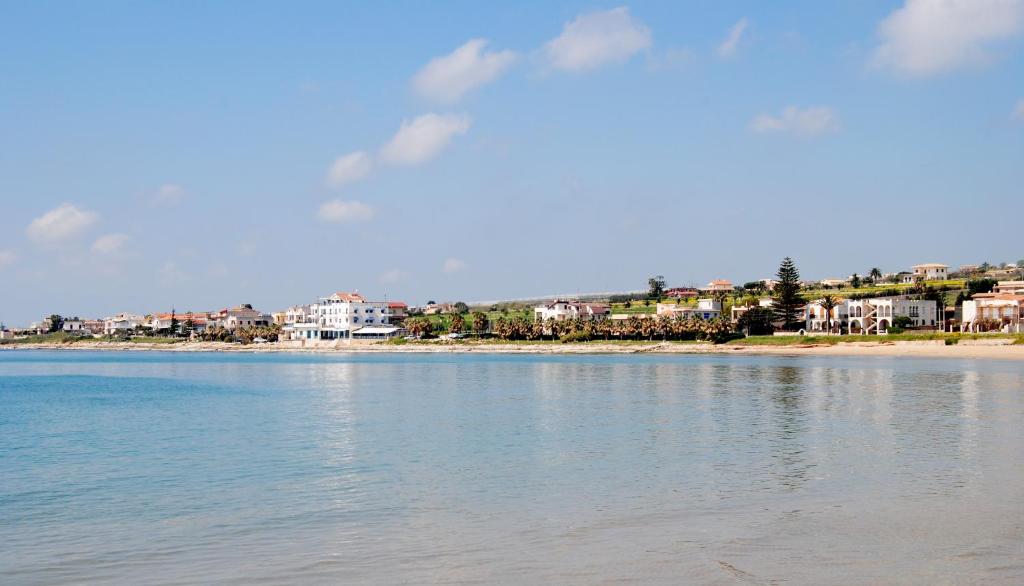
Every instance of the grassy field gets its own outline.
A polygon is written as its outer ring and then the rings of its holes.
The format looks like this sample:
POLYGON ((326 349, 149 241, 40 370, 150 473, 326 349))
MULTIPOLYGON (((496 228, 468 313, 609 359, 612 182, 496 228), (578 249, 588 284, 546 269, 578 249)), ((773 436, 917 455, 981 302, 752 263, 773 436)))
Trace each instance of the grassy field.
MULTIPOLYGON (((915 286, 911 284, 899 284, 883 283, 881 284, 862 286, 856 289, 848 287, 840 289, 806 289, 801 291, 801 296, 806 300, 811 300, 820 298, 823 294, 830 294, 844 298, 856 294, 858 295, 875 293, 882 291, 896 289, 901 291, 910 289, 915 286)), ((966 281, 962 279, 955 280, 925 281, 926 285, 937 288, 945 287, 955 293, 955 291, 966 287, 966 281)))

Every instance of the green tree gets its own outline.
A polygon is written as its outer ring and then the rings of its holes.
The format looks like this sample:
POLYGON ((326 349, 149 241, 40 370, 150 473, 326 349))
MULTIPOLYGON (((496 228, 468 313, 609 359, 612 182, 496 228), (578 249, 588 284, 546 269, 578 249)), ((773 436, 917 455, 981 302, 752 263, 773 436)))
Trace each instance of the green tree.
POLYGON ((187 317, 183 325, 183 335, 190 338, 195 328, 195 323, 193 318, 193 314, 191 311, 187 313, 187 317))
POLYGON ((882 278, 882 274, 879 268, 874 267, 870 269, 869 275, 872 280, 876 281, 882 278))
POLYGON ((818 302, 825 312, 826 318, 826 330, 831 334, 832 318, 832 310, 839 305, 840 301, 835 295, 827 294, 822 296, 821 300, 818 302))
POLYGON ((787 328, 796 324, 800 309, 803 305, 800 294, 799 272, 793 260, 789 257, 785 257, 781 263, 777 273, 778 282, 773 290, 774 309, 776 317, 784 323, 783 327, 787 328))
POLYGON ((64 319, 63 317, 57 314, 51 314, 47 319, 48 323, 47 330, 49 333, 53 333, 61 331, 63 327, 64 319))
POLYGON ((855 272, 850 279, 851 286, 855 289, 861 287, 861 277, 855 272))
POLYGON ((171 316, 170 329, 170 336, 175 337, 178 332, 179 320, 178 320, 174 309, 172 308, 171 316))
POLYGON ((665 276, 657 275, 648 279, 648 298, 660 300, 664 293, 666 286, 665 276))
POLYGON ((469 313, 469 307, 465 302, 459 301, 453 305, 455 311, 460 314, 469 313))

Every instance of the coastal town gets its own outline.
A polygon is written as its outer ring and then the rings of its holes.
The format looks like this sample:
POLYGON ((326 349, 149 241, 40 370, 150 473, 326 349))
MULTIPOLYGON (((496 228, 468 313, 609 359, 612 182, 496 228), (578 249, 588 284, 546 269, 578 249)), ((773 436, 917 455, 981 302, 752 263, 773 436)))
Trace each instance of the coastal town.
POLYGON ((939 263, 923 263, 902 271, 884 273, 877 268, 843 278, 801 280, 795 264, 787 257, 774 277, 737 284, 725 279, 714 279, 701 286, 668 286, 661 275, 650 278, 647 290, 612 294, 474 304, 430 301, 416 306, 400 301, 372 300, 357 291, 334 293, 269 313, 246 303, 214 311, 177 311, 171 308, 146 314, 124 312, 104 317, 84 317, 56 312, 22 328, 0 325, 0 343, 89 340, 170 342, 207 341, 259 344, 273 343, 286 347, 329 347, 359 342, 482 339, 584 342, 595 340, 700 340, 720 342, 755 336, 882 336, 919 333, 1024 334, 1024 260, 1011 263, 950 266, 939 263))

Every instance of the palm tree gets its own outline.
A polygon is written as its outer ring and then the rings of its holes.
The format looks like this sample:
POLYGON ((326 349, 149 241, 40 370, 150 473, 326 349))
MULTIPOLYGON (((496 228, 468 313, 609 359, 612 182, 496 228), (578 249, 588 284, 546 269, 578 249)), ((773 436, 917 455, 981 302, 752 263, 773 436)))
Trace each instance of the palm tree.
POLYGON ((487 331, 488 325, 488 320, 487 315, 482 312, 474 312, 472 322, 473 330, 480 336, 487 331))
POLYGON ((832 316, 833 309, 839 305, 840 301, 838 298, 830 294, 826 294, 819 300, 819 304, 825 312, 826 322, 826 331, 831 334, 832 316))
POLYGON ((870 269, 869 275, 872 279, 876 281, 882 277, 882 274, 879 268, 874 267, 870 269))

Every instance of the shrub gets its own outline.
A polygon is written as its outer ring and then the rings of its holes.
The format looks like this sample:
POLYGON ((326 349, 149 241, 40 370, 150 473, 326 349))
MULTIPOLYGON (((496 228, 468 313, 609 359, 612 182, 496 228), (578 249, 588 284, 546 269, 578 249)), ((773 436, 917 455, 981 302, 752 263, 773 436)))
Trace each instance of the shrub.
POLYGON ((560 341, 563 343, 586 342, 590 341, 591 337, 587 331, 581 330, 575 330, 560 337, 560 341))

